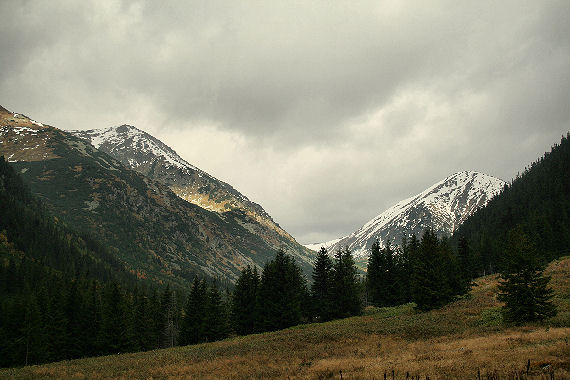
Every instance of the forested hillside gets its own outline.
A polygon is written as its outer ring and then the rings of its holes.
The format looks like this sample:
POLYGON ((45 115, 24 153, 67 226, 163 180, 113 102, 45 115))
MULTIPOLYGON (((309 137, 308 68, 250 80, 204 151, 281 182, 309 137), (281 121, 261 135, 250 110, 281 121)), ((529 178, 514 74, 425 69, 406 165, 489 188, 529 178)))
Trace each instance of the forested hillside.
POLYGON ((479 210, 464 222, 453 236, 452 241, 467 250, 471 259, 471 271, 473 276, 488 273, 493 273, 501 269, 502 254, 507 233, 516 226, 520 225, 536 246, 537 252, 545 263, 570 252, 570 133, 541 158, 530 165, 523 173, 519 175, 483 208, 479 210), (462 238, 467 239, 461 244, 462 238))
POLYGON ((297 252, 287 239, 275 231, 267 228, 240 210, 231 210, 220 214, 209 211, 181 199, 166 186, 126 167, 112 157, 72 134, 34 121, 23 115, 0 110, 0 151, 21 175, 24 182, 45 204, 52 214, 77 230, 88 234, 110 250, 112 254, 139 277, 165 283, 176 283, 182 286, 189 286, 195 277, 216 279, 221 283, 235 282, 243 267, 249 265, 262 266, 280 249, 296 252, 295 258, 307 275, 311 272, 311 252, 296 243, 297 252))
POLYGON ((112 333, 112 318, 125 318, 124 314, 110 308, 121 303, 123 295, 120 287, 134 289, 137 284, 142 289, 148 286, 131 273, 104 248, 89 236, 76 233, 52 216, 40 201, 33 196, 10 165, 0 155, 0 366, 36 363, 105 353, 116 347, 118 343, 112 333))
MULTIPOLYGON (((256 332, 283 328, 313 319, 308 305, 306 281, 294 259, 280 250, 274 259, 265 265, 260 277, 248 266, 242 274, 255 273, 256 289, 244 289, 240 280, 232 298, 228 291, 219 291, 217 285, 195 277, 191 289, 160 286, 157 282, 137 276, 88 235, 80 235, 53 216, 40 200, 32 195, 12 166, 0 155, 0 367, 25 365, 90 356, 147 350, 223 339, 233 330, 240 334, 253 332, 239 330, 240 323, 247 318, 253 319, 256 332), (254 309, 243 308, 236 300, 243 299, 244 292, 253 295, 254 309)), ((350 281, 357 283, 356 271, 350 258, 350 281)), ((338 279, 339 283, 346 285, 348 281, 338 279)), ((352 296, 358 304, 357 294, 352 296)), ((341 305, 337 305, 337 310, 343 310, 341 305)))

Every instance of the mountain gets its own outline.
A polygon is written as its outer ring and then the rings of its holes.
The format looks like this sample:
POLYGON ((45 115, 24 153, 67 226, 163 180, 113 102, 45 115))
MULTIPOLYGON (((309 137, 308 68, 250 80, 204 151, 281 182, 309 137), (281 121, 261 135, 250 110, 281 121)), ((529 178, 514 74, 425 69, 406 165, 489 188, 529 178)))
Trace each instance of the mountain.
POLYGON ((433 185, 419 194, 398 203, 371 220, 356 231, 347 236, 327 242, 305 245, 310 249, 316 250, 324 246, 331 252, 346 246, 353 251, 356 258, 363 259, 367 257, 367 251, 377 238, 383 246, 387 241, 398 244, 404 236, 415 234, 419 237, 425 228, 431 227, 439 234, 451 235, 459 225, 479 208, 485 206, 490 199, 501 191, 505 185, 504 181, 482 173, 471 171, 465 171, 456 173, 433 185))
POLYGON ((33 194, 41 199, 53 215, 79 232, 85 232, 107 247, 114 256, 132 273, 141 278, 148 278, 154 281, 187 284, 196 276, 219 279, 225 282, 234 282, 245 264, 263 266, 280 248, 292 254, 307 274, 311 272, 313 255, 308 250, 240 209, 232 209, 219 213, 210 211, 181 199, 165 185, 128 168, 112 157, 71 133, 39 123, 25 116, 0 109, 0 151, 18 172, 33 194))
POLYGON ((100 150, 107 153, 127 167, 136 171, 167 186, 182 199, 208 210, 220 213, 232 210, 241 210, 262 225, 275 231, 296 245, 295 239, 280 227, 259 204, 253 202, 236 190, 230 185, 217 179, 187 162, 168 146, 148 133, 129 125, 83 131, 69 131, 73 134, 87 141, 100 150))
POLYGON ((492 273, 502 268, 505 238, 512 228, 521 227, 535 246, 538 255, 545 263, 562 256, 570 254, 570 133, 566 133, 558 144, 554 144, 549 152, 531 164, 495 197, 485 207, 480 209, 468 218, 456 231, 450 240, 451 245, 458 245, 460 238, 466 238, 469 248, 480 261, 474 268, 474 275, 492 273))

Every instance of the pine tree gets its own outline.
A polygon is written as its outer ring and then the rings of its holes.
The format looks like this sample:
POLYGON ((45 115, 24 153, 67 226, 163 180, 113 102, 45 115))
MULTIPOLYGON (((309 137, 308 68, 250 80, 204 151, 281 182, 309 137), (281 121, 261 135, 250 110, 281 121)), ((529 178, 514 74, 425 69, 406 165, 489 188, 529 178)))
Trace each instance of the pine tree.
POLYGON ((178 324, 178 308, 176 294, 171 290, 168 284, 161 296, 161 304, 163 328, 162 335, 162 346, 168 348, 173 347, 177 345, 179 335, 178 324))
POLYGON ((151 329, 151 345, 153 349, 161 348, 161 344, 163 329, 165 324, 164 317, 161 307, 158 291, 154 289, 151 295, 149 302, 149 310, 150 318, 152 322, 151 329))
POLYGON ((418 309, 424 311, 443 306, 448 300, 449 291, 446 283, 447 279, 444 265, 446 264, 441 254, 440 243, 433 230, 428 228, 424 232, 413 261, 413 270, 411 284, 411 291, 412 301, 416 303, 418 309))
POLYGON ((35 296, 30 294, 26 299, 25 308, 25 314, 21 333, 24 339, 25 349, 25 358, 23 362, 24 365, 41 362, 45 360, 45 354, 43 349, 45 346, 45 341, 44 328, 35 296))
POLYGON ((141 292, 137 294, 136 290, 133 296, 134 302, 134 310, 133 312, 135 339, 137 350, 142 350, 144 351, 149 350, 153 347, 152 328, 152 321, 150 312, 149 299, 141 292))
POLYGON ((206 283, 195 278, 193 282, 191 290, 187 300, 182 321, 181 330, 181 344, 185 345, 199 343, 205 341, 206 333, 205 334, 206 322, 205 317, 207 300, 206 283))
POLYGON ((312 314, 317 317, 319 321, 326 321, 332 319, 333 314, 332 285, 333 277, 332 266, 332 261, 326 248, 322 247, 319 252, 315 261, 312 277, 313 279, 313 284, 311 290, 312 314))
POLYGON ((105 290, 103 300, 103 305, 102 322, 100 339, 102 351, 106 353, 116 353, 127 352, 132 349, 133 342, 128 339, 133 335, 130 332, 130 327, 126 318, 127 310, 124 298, 118 283, 111 283, 105 290))
POLYGON ((385 268, 384 258, 381 252, 380 242, 377 239, 371 246, 368 260, 366 281, 368 296, 371 302, 376 306, 385 306, 387 297, 386 292, 387 288, 386 283, 386 277, 384 272, 385 268))
POLYGON ((473 262, 472 252, 469 246, 468 240, 464 237, 460 237, 458 243, 458 247, 457 254, 458 262, 460 269, 462 283, 461 286, 463 287, 462 291, 466 293, 470 288, 471 281, 474 275, 473 262))
POLYGON ((550 277, 543 275, 544 267, 541 263, 536 252, 535 246, 524 232, 520 225, 508 232, 506 248, 504 254, 503 270, 500 274, 499 294, 498 299, 504 302, 503 312, 504 320, 511 323, 518 324, 526 322, 540 321, 555 315, 557 311, 551 301, 553 290, 547 287, 550 277))
POLYGON ((215 283, 207 291, 204 319, 206 323, 204 333, 206 341, 211 342, 225 338, 228 332, 227 325, 225 306, 222 301, 219 291, 215 283))
POLYGON ((47 352, 48 360, 51 361, 66 359, 64 349, 65 345, 68 340, 66 327, 67 323, 65 313, 65 308, 63 286, 61 282, 54 279, 49 297, 45 318, 45 322, 48 346, 47 352))
POLYGON ((361 314, 362 306, 358 274, 351 251, 347 247, 344 249, 339 249, 335 254, 335 261, 333 265, 333 284, 332 288, 334 303, 334 315, 337 319, 361 314))
POLYGON ((93 356, 100 353, 100 348, 98 345, 98 338, 102 320, 101 311, 101 300, 97 282, 96 281, 92 281, 89 287, 85 303, 85 308, 84 317, 82 321, 82 328, 86 337, 88 337, 86 342, 84 342, 84 356, 93 356))
POLYGON ((82 356, 85 350, 84 345, 87 337, 84 334, 82 323, 84 316, 82 308, 84 303, 82 299, 78 287, 77 279, 76 281, 72 281, 66 295, 65 306, 67 340, 65 343, 65 358, 76 358, 82 356))
POLYGON ((306 281, 301 272, 300 268, 291 257, 280 250, 272 261, 265 265, 261 278, 256 306, 256 328, 262 331, 271 331, 281 329, 299 324, 304 314, 303 307, 307 292, 306 281))
POLYGON ((258 290, 260 279, 256 268, 252 268, 248 265, 242 272, 236 283, 232 297, 231 314, 234 328, 236 332, 241 335, 252 334, 255 330, 255 320, 256 302, 258 294, 258 290))
POLYGON ((402 240, 401 248, 399 253, 396 257, 395 264, 395 280, 397 284, 398 294, 398 299, 397 304, 403 304, 411 302, 410 289, 410 277, 412 270, 412 265, 411 261, 412 257, 408 244, 408 240, 405 236, 402 240))
POLYGON ((452 250, 449 244, 447 237, 440 238, 440 240, 437 258, 439 267, 439 275, 442 279, 442 286, 443 288, 441 301, 442 305, 451 302, 456 296, 466 294, 469 289, 468 284, 465 280, 461 271, 457 257, 452 250))

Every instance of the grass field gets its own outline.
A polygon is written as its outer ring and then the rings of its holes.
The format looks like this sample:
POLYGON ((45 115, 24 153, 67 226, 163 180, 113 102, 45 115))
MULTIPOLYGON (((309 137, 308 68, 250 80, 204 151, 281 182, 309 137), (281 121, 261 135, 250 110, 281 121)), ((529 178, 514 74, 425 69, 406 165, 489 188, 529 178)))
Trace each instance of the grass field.
POLYGON ((470 295, 441 309, 425 313, 416 313, 411 305, 379 309, 367 309, 365 315, 321 324, 303 325, 281 331, 228 339, 220 342, 140 353, 84 359, 0 371, 0 378, 159 378, 174 377, 216 379, 220 378, 331 379, 342 379, 383 379, 386 372, 388 378, 406 379, 406 375, 434 379, 458 378, 462 379, 491 378, 514 378, 524 372, 524 378, 570 379, 570 256, 550 264, 546 272, 552 276, 551 284, 556 292, 557 316, 543 324, 518 327, 509 327, 502 324, 499 311, 500 304, 495 300, 497 279, 494 275, 478 279, 470 295), (529 376, 526 366, 530 359, 529 376))

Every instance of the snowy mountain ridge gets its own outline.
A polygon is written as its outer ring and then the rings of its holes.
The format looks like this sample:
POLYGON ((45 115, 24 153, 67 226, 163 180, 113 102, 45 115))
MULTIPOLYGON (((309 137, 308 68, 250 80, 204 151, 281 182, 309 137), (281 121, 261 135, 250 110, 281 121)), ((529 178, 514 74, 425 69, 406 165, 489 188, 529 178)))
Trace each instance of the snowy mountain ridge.
MULTIPOLYGON (((124 150, 128 147, 130 151, 134 148, 143 153, 151 153, 155 156, 163 158, 167 164, 183 169, 188 169, 197 170, 207 175, 209 175, 189 163, 183 159, 173 150, 165 144, 160 141, 149 134, 133 126, 127 124, 119 126, 102 129, 95 129, 83 131, 75 130, 70 132, 84 139, 89 140, 92 145, 98 149, 104 150, 114 146, 113 150, 124 150)), ((131 166, 139 166, 148 163, 148 160, 136 160, 136 156, 128 159, 131 166)))
POLYGON ((420 193, 397 203, 365 224, 359 229, 348 236, 321 243, 304 245, 309 249, 317 250, 325 246, 331 253, 342 247, 347 247, 352 250, 355 257, 361 259, 366 257, 368 250, 374 241, 378 239, 382 245, 389 241, 393 244, 399 244, 403 236, 414 234, 419 237, 425 228, 433 228, 438 235, 450 234, 468 217, 481 207, 485 206, 489 200, 503 189, 505 182, 497 178, 481 173, 473 171, 462 171, 454 174, 437 183, 420 193))
POLYGON ((124 165, 166 185, 179 197, 189 202, 208 210, 222 214, 231 210, 244 212, 258 222, 275 231, 295 244, 298 244, 287 232, 282 229, 260 205, 252 201, 228 184, 216 178, 186 161, 171 148, 155 137, 133 126, 127 125, 83 131, 79 130, 69 132, 89 142, 98 149, 107 153, 124 165))

